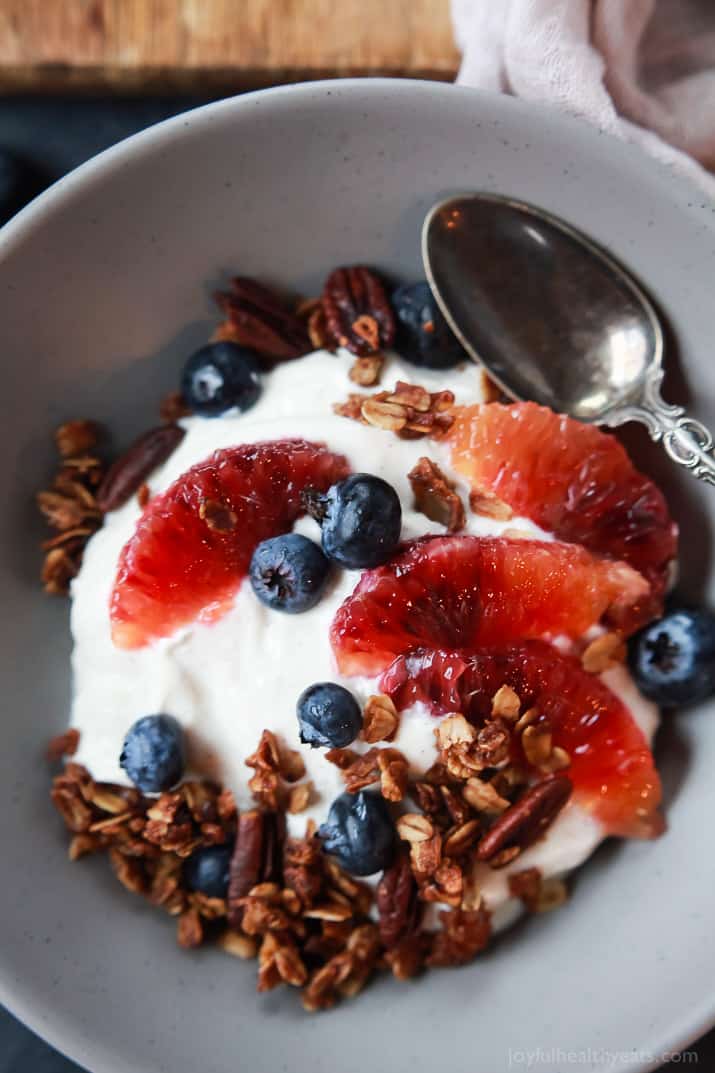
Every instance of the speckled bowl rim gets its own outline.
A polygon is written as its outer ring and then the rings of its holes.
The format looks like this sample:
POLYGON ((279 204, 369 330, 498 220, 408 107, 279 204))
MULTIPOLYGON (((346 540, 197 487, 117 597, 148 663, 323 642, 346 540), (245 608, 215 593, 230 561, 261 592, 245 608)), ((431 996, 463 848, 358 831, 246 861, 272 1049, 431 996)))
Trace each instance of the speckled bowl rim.
MULTIPOLYGON (((32 202, 0 231, 0 258, 10 254, 54 216, 79 192, 106 178, 129 161, 150 156, 181 137, 184 132, 243 111, 258 97, 280 106, 289 98, 295 105, 303 99, 308 107, 317 93, 328 93, 332 84, 342 94, 354 94, 377 101, 383 95, 424 94, 429 96, 472 95, 476 105, 480 99, 489 99, 493 107, 497 99, 494 95, 438 83, 391 79, 348 79, 275 87, 208 104, 164 121, 115 145, 73 171, 32 202)), ((49 1043, 80 1061, 102 1062, 96 1069, 108 1072, 121 1068, 103 1048, 100 1040, 78 1040, 72 1025, 53 1022, 49 1032, 44 1025, 44 1012, 33 1003, 32 994, 16 991, 0 965, 0 999, 17 1017, 47 1037, 49 1043)), ((700 1005, 674 1014, 671 1023, 654 1026, 654 1052, 679 1051, 715 1024, 715 995, 703 994, 700 1005)), ((513 111, 530 116, 536 127, 543 125, 559 130, 567 141, 575 135, 585 137, 583 124, 565 115, 506 97, 498 97, 498 106, 506 116, 513 111)), ((654 164, 637 149, 618 144, 618 151, 639 155, 643 167, 659 168, 664 181, 680 194, 689 186, 694 201, 702 201, 702 193, 687 180, 654 164)), ((655 1068, 656 1062, 637 1062, 623 1067, 636 1072, 655 1068)), ((608 153, 610 138, 602 142, 604 151, 608 153)), ((359 1017, 359 1002, 354 1009, 359 1017)))

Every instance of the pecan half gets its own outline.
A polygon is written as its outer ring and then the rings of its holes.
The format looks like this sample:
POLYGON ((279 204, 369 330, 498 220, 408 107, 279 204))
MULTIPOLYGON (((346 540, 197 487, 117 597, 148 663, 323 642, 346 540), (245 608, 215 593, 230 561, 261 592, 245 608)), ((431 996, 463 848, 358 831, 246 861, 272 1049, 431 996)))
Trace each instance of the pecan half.
POLYGON ((103 512, 116 510, 125 503, 135 494, 150 474, 169 457, 186 434, 180 426, 170 424, 157 427, 145 433, 110 467, 97 491, 97 503, 103 512))
POLYGON ((421 457, 413 468, 407 475, 414 495, 416 508, 429 519, 445 526, 448 532, 457 532, 465 527, 465 511, 461 498, 455 490, 453 482, 449 481, 436 463, 426 457, 421 457))
POLYGON ((230 865, 228 896, 229 920, 232 927, 240 926, 243 913, 241 906, 236 904, 262 879, 266 834, 264 822, 265 814, 256 809, 240 814, 235 846, 230 865))
POLYGON ((332 345, 345 347, 358 356, 373 354, 392 345, 395 334, 395 319, 383 285, 375 273, 363 266, 337 268, 327 277, 322 298, 327 339, 332 345))
POLYGON ((376 902, 379 915, 379 924, 380 936, 385 947, 392 948, 404 938, 415 933, 419 927, 421 912, 416 881, 407 855, 401 852, 392 867, 384 872, 376 890, 376 902))
POLYGON ((231 292, 218 292, 215 297, 217 303, 228 319, 223 336, 250 348, 271 363, 295 359, 309 352, 311 344, 305 322, 270 289, 250 278, 238 277, 231 280, 231 292))
POLYGON ((477 857, 484 861, 493 861, 502 851, 516 848, 521 851, 537 840, 553 821, 570 797, 574 785, 567 776, 549 776, 534 785, 513 805, 503 812, 477 846, 477 857))

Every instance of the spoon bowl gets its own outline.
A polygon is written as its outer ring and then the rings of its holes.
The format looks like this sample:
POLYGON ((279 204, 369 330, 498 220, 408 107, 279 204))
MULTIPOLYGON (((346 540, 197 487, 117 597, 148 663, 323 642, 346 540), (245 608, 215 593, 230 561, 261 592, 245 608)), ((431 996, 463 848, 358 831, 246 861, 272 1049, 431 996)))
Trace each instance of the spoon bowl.
POLYGON ((425 219, 422 237, 423 259, 429 284, 447 321, 470 356, 482 364, 507 395, 518 400, 529 399, 583 421, 615 426, 634 419, 645 423, 653 439, 662 442, 671 458, 705 480, 715 484, 712 437, 706 428, 660 398, 660 386, 663 376, 663 332, 659 316, 649 297, 633 276, 602 247, 557 217, 523 202, 488 193, 453 197, 434 206, 425 219))

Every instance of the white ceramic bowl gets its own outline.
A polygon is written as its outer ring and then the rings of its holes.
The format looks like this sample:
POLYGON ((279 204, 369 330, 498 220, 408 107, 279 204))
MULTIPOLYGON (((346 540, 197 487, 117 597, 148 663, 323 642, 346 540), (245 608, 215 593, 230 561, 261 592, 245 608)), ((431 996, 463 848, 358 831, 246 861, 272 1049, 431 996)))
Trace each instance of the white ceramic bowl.
MULTIPOLYGON (((209 106, 140 134, 79 169, 24 211, 0 236, 0 324, 2 328, 2 661, 4 690, 0 782, 3 849, 0 891, 0 996, 18 1015, 75 1059, 101 1073, 277 1073, 339 1073, 501 1070, 526 1064, 526 1052, 541 1050, 539 1070, 562 1069, 567 1051, 591 1052, 582 1068, 609 1068, 607 1052, 627 1052, 618 1069, 645 1069, 710 1026, 715 1009, 715 929, 712 925, 715 860, 708 835, 715 765, 715 712, 702 709, 669 720, 659 750, 667 787, 670 832, 657 843, 606 847, 583 872, 569 906, 510 934, 476 964, 460 971, 439 971, 408 987, 382 980, 359 999, 326 1015, 307 1017, 292 994, 254 995, 254 969, 210 950, 187 955, 175 947, 173 923, 121 889, 100 862, 67 863, 65 833, 48 800, 42 745, 65 724, 69 696, 67 606, 42 597, 37 581, 39 527, 30 500, 51 469, 51 428, 69 415, 92 415, 109 423, 122 443, 151 421, 162 390, 175 383, 181 360, 205 339, 215 316, 209 291, 229 271, 264 277, 311 294, 328 268, 362 261, 402 278, 419 277, 419 224, 433 200, 468 188, 497 191, 536 202, 589 232, 639 273, 670 320, 683 371, 671 376, 670 397, 689 393, 697 416, 715 426, 715 367, 712 342, 715 206, 652 161, 583 124, 521 102, 437 84, 375 80, 284 87, 209 106)), ((648 464, 663 482, 682 525, 686 590, 701 599, 708 588, 714 495, 652 452, 648 464)))

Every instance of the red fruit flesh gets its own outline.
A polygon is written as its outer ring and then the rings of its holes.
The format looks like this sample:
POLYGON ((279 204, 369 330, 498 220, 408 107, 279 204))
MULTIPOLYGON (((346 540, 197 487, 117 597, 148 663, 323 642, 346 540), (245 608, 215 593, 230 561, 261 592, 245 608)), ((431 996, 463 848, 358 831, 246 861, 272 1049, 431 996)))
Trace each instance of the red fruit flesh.
MULTIPOLYGON (((538 721, 549 721, 553 743, 565 749, 572 759, 567 773, 574 783, 574 798, 597 818, 608 833, 646 838, 662 831, 662 819, 656 811, 661 796, 660 783, 646 739, 627 708, 598 677, 584 671, 578 660, 538 640, 508 646, 484 648, 471 652, 419 649, 397 659, 382 677, 380 686, 401 710, 420 700, 436 714, 459 711, 477 724, 490 714, 492 698, 502 684, 510 685, 519 695, 522 712, 534 706, 539 712, 538 721)), ((526 763, 519 747, 515 760, 526 763)))
POLYGON ((593 552, 627 562, 646 577, 653 588, 651 605, 637 609, 642 616, 657 616, 666 583, 668 565, 677 552, 677 530, 659 488, 634 467, 624 449, 613 436, 533 403, 491 404, 455 407, 454 422, 446 436, 453 466, 477 492, 490 493, 561 540, 581 544, 593 552))
POLYGON ((173 632, 195 620, 210 621, 219 617, 229 608, 248 569, 253 550, 260 541, 290 530, 295 520, 304 513, 299 494, 307 488, 323 491, 350 472, 346 458, 333 454, 322 445, 301 440, 281 440, 217 450, 209 459, 189 469, 162 494, 151 500, 138 523, 135 532, 122 551, 111 601, 112 638, 118 647, 134 649, 173 632), (228 530, 212 527, 201 515, 202 504, 220 503, 230 520, 228 530))
POLYGON ((583 548, 563 543, 464 536, 426 538, 409 543, 390 563, 364 573, 353 594, 342 603, 331 625, 331 641, 340 671, 348 675, 362 674, 373 675, 385 669, 396 657, 416 647, 466 648, 529 638, 561 635, 578 638, 607 612, 627 608, 649 592, 647 583, 627 565, 593 557, 583 548))

